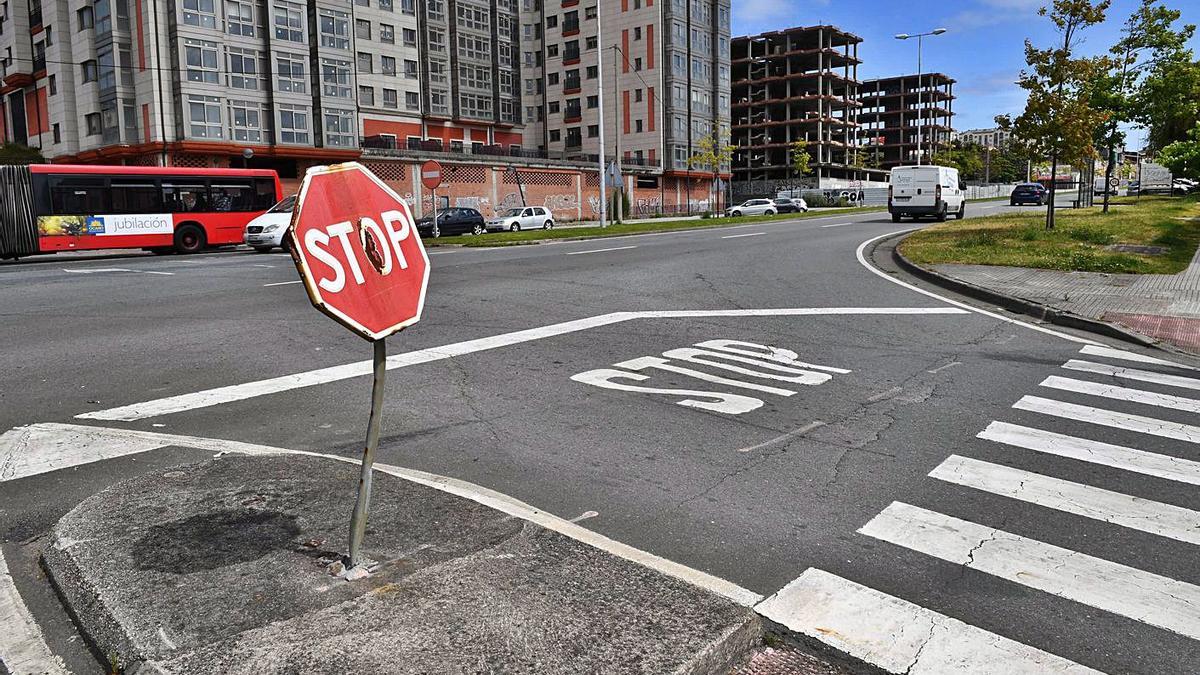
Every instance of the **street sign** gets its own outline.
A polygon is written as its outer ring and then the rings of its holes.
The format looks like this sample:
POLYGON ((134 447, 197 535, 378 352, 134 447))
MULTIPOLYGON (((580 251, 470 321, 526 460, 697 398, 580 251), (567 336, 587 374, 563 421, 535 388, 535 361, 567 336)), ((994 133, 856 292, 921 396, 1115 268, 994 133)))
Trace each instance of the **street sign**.
POLYGON ((304 178, 289 234, 292 238, 291 250, 313 306, 361 336, 374 342, 388 336, 420 320, 428 279, 428 260, 407 204, 383 182, 357 162, 311 168, 304 178))
POLYGON ((606 186, 615 189, 623 189, 623 180, 620 169, 616 161, 612 161, 609 165, 606 171, 605 176, 606 186))
POLYGON ((439 162, 432 160, 428 160, 421 165, 421 176, 422 184, 428 189, 433 190, 440 186, 442 181, 442 168, 439 162))

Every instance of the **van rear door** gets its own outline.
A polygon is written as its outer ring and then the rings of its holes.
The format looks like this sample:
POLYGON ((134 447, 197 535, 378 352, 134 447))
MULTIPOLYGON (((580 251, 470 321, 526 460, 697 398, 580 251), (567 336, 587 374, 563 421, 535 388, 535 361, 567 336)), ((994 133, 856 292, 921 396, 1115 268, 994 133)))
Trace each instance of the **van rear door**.
POLYGON ((934 206, 936 188, 940 180, 940 167, 905 167, 892 170, 893 200, 904 205, 915 205, 934 206))

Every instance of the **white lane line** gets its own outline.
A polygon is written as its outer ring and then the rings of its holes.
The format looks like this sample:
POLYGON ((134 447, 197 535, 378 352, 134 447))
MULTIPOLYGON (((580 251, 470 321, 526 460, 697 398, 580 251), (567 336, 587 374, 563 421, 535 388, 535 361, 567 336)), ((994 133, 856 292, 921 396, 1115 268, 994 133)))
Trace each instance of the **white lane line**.
MULTIPOLYGON (((675 310, 618 312, 450 344, 391 356, 387 360, 387 369, 392 369, 421 364, 637 319, 846 315, 954 315, 966 313, 958 309, 935 307, 931 308, 909 307, 887 308, 854 307, 727 310, 675 310)), ((352 363, 169 397, 77 415, 79 419, 130 421, 175 413, 318 385, 370 374, 372 369, 370 360, 352 363)))
POLYGON ((615 247, 580 251, 569 252, 565 255, 580 255, 594 253, 615 251, 633 249, 638 247, 635 245, 630 245, 628 246, 615 247))
POLYGON ((843 222, 841 223, 836 223, 828 224, 820 226, 822 228, 828 228, 837 227, 855 224, 854 222, 843 222))
POLYGON ((1180 581, 989 527, 900 502, 894 502, 858 531, 862 534, 1010 581, 1200 640, 1200 587, 1180 581))
POLYGON ((139 270, 139 272, 144 274, 165 275, 173 275, 176 274, 171 272, 155 271, 139 270))
POLYGON ((1039 385, 1048 388, 1136 403, 1200 413, 1200 400, 1124 387, 1055 376, 1049 376, 1039 385))
POLYGON ((1200 443, 1200 427, 1136 415, 1069 403, 1033 396, 1025 396, 1012 406, 1016 409, 1031 411, 1073 420, 1195 443, 1200 443))
POLYGON ((1193 544, 1200 544, 1200 512, 1189 509, 1010 467, 955 455, 951 455, 931 472, 928 476, 947 482, 1023 501, 1037 505, 1193 544))
POLYGON ((1194 485, 1200 485, 1200 462, 1145 451, 1004 422, 994 421, 983 431, 978 434, 978 438, 1041 452, 1194 485))
POLYGON ((171 276, 175 274, 171 272, 139 270, 124 268, 101 268, 79 269, 60 268, 65 272, 75 274, 112 273, 138 273, 145 274, 166 275, 171 276))
POLYGON ((768 440, 755 445, 736 449, 736 452, 749 453, 755 452, 766 448, 802 435, 808 432, 825 425, 825 422, 817 420, 798 428, 780 435, 768 440))
POLYGON ((767 618, 888 672, 915 675, 940 675, 946 673, 1004 673, 1010 675, 1100 675, 1096 671, 1054 655, 995 634, 816 568, 809 568, 803 574, 757 606, 756 611, 767 618))
POLYGON ((860 264, 869 271, 883 279, 918 293, 966 310, 1008 323, 1017 325, 1073 342, 1101 346, 1103 344, 1093 340, 1064 333, 1033 324, 1028 323, 978 308, 937 294, 918 287, 896 278, 878 269, 867 261, 864 253, 867 246, 879 240, 897 235, 912 230, 900 230, 871 238, 861 243, 856 250, 856 256, 860 264))
POLYGON ((294 280, 292 281, 280 282, 265 284, 264 283, 263 287, 269 287, 287 285, 302 283, 302 280, 294 280))
POLYGON ((1195 390, 1200 390, 1200 379, 1172 375, 1081 360, 1071 359, 1061 367, 1065 369, 1091 373, 1150 383, 1195 390))
MULTIPOLYGON (((760 602, 763 596, 729 581, 669 560, 614 540, 502 493, 458 479, 377 462, 373 467, 377 471, 467 499, 507 514, 536 524, 606 552, 708 590, 746 607, 751 607, 760 602)), ((217 453, 260 454, 296 454, 317 457, 359 465, 360 459, 260 445, 236 441, 124 429, 116 429, 56 423, 31 425, 47 433, 58 432, 73 434, 92 432, 110 435, 113 440, 106 447, 115 448, 122 439, 139 443, 152 443, 159 447, 171 446, 199 448, 217 453)), ((93 457, 80 457, 83 462, 98 461, 93 457)))
POLYGON ((747 233, 732 235, 721 236, 722 239, 730 239, 737 238, 758 236, 765 235, 765 232, 756 232, 754 233, 747 233))
POLYGON ((1159 358, 1113 348, 1097 344, 1084 346, 1080 351, 1081 354, 1159 365, 1189 370, 1200 370, 1191 366, 1159 358))
POLYGON ((3 554, 0 551, 0 627, 0 663, 5 671, 13 674, 65 675, 69 673, 60 659, 52 653, 35 621, 20 596, 14 584, 3 554))

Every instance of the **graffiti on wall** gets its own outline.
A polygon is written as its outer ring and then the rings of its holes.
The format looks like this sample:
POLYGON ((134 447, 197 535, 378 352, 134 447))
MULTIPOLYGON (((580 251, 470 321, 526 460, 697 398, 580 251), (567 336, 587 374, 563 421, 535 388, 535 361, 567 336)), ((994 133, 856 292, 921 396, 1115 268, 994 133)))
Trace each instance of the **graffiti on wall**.
POLYGON ((495 205, 495 214, 499 214, 510 209, 524 206, 521 196, 518 192, 509 192, 502 197, 499 203, 495 205))
POLYGON ((572 194, 554 194, 546 197, 543 204, 552 211, 575 211, 578 207, 578 201, 576 195, 572 194))
POLYGON ((601 212, 601 199, 597 196, 589 196, 587 199, 589 207, 593 216, 598 216, 601 212))
POLYGON ((661 211, 662 201, 660 197, 652 197, 650 198, 638 198, 633 206, 635 214, 640 215, 655 215, 661 211))
POLYGON ((465 197, 456 197, 454 206, 458 208, 469 208, 477 210, 482 214, 490 207, 490 201, 487 197, 471 196, 465 197))

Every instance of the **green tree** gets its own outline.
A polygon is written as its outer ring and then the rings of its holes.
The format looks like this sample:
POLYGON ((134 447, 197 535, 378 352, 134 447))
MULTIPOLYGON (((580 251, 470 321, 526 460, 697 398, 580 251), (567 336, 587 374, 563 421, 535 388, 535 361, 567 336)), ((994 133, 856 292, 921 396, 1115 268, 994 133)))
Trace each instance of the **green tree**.
POLYGON ((29 164, 44 163, 45 160, 39 148, 35 148, 15 143, 7 142, 0 146, 0 164, 4 165, 15 164, 29 164))
POLYGON ((1188 140, 1176 141, 1163 148, 1157 154, 1157 162, 1168 168, 1174 176, 1196 179, 1200 177, 1200 122, 1188 133, 1188 140))
POLYGON ((793 181, 802 181, 805 177, 811 173, 810 164, 811 156, 807 149, 808 145, 808 141, 804 139, 800 139, 789 143, 790 164, 791 176, 793 181))
POLYGON ((1095 156, 1094 142, 1096 131, 1107 119, 1107 112, 1091 107, 1092 81, 1109 69, 1109 59, 1105 57, 1078 57, 1075 52, 1082 40, 1082 30, 1103 22, 1112 0, 1053 0, 1052 7, 1039 9, 1039 16, 1048 16, 1062 41, 1048 49, 1037 49, 1028 38, 1025 42, 1026 69, 1022 70, 1018 83, 1028 94, 1025 111, 1012 122, 1013 135, 1036 155, 1050 157, 1052 175, 1045 227, 1053 230, 1057 167, 1060 162, 1081 165, 1095 156))
POLYGON ((729 143, 729 130, 724 127, 717 127, 713 132, 702 137, 696 143, 696 149, 692 156, 688 158, 689 168, 710 171, 712 175, 712 180, 709 187, 710 210, 717 210, 718 202, 714 197, 721 167, 728 164, 736 147, 729 143))

